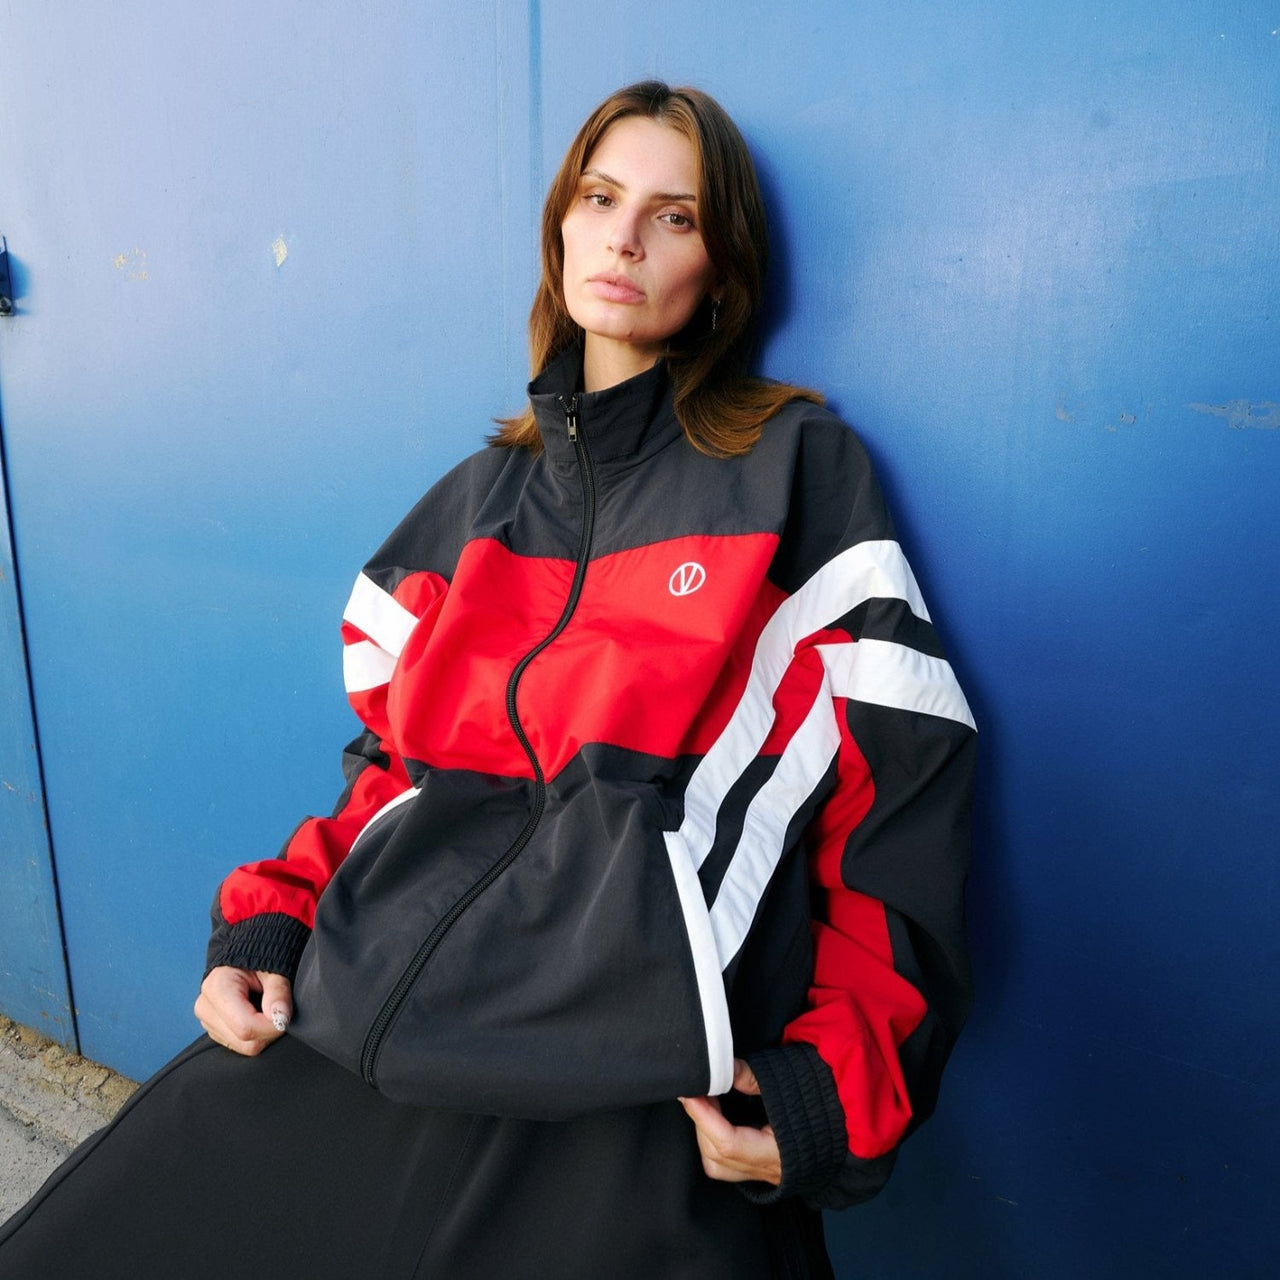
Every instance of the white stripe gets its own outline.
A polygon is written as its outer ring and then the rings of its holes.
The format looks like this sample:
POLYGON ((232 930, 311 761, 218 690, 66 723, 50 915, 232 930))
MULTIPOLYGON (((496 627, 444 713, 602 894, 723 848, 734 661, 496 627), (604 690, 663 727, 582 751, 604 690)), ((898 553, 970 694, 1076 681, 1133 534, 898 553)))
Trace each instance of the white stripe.
POLYGON ((699 764, 691 778, 685 797, 685 816, 680 831, 695 867, 700 867, 712 847, 718 811, 726 795, 762 747, 774 720, 772 701, 801 640, 828 625, 870 598, 903 599, 920 619, 930 620, 914 577, 896 541, 863 542, 837 555, 780 605, 761 633, 745 690, 727 726, 699 764))
POLYGON ((701 884, 678 834, 674 832, 663 832, 674 880, 684 917, 700 998, 707 1045, 710 1076, 707 1093, 713 1096, 729 1093, 733 1078, 733 1040, 723 980, 701 884))
POLYGON ((351 624, 394 657, 398 657, 418 620, 416 616, 378 586, 362 572, 357 578, 343 616, 345 621, 351 624))
POLYGON ((797 811, 817 787, 839 747, 840 735, 830 698, 841 697, 944 717, 975 728, 972 716, 948 662, 895 643, 871 639, 816 647, 827 677, 803 723, 787 745, 771 777, 757 793, 748 807, 741 836, 710 913, 720 965, 726 968, 742 946, 783 850, 787 830, 797 811))
POLYGON ((760 788, 747 810, 743 831, 709 914, 720 964, 726 968, 742 946, 783 850, 788 825, 805 800, 813 793, 839 747, 840 735, 825 680, 811 708, 786 748, 769 780, 760 788))
POLYGON ((401 805, 415 798, 420 792, 420 787, 415 786, 398 794, 378 809, 363 826, 348 850, 348 857, 365 836, 386 815, 401 805))
POLYGON ((849 698, 864 702, 942 717, 976 728, 972 714, 949 663, 906 646, 886 641, 865 638, 854 643, 816 646, 830 677, 832 696, 849 698))
POLYGON ((368 690, 387 684, 394 670, 397 659, 377 645, 367 641, 345 644, 343 651, 343 674, 346 691, 350 694, 368 690))

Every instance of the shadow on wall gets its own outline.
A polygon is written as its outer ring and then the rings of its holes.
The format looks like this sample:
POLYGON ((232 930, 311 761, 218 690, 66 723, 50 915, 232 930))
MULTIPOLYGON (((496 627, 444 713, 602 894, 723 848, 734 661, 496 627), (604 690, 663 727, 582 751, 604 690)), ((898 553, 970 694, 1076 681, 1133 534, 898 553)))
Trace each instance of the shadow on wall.
POLYGON ((23 261, 12 253, 4 239, 0 237, 0 318, 16 315, 26 314, 25 310, 20 304, 27 294, 29 285, 29 275, 23 261))
POLYGON ((784 330, 791 315, 793 301, 789 228, 784 217, 786 203, 778 189, 775 177, 765 157, 754 151, 752 155, 761 189, 769 226, 769 261, 757 340, 758 351, 765 351, 774 335, 784 330))

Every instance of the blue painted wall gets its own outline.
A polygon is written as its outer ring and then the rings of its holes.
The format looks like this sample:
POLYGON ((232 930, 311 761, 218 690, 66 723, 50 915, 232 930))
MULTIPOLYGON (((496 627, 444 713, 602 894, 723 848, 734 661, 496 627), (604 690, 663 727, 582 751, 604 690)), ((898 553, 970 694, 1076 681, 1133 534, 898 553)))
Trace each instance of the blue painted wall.
POLYGON ((50 853, 38 746, 33 718, 16 570, 9 527, 3 453, 0 447, 0 1012, 65 1044, 74 1045, 75 1038, 53 866, 50 853))
MULTIPOLYGON (((85 1052, 139 1075, 187 1039, 207 901, 227 865, 273 852, 301 813, 327 808, 340 784, 335 758, 352 725, 340 689, 335 623, 356 567, 415 496, 521 397, 537 211, 545 182, 584 111, 617 84, 651 73, 701 84, 722 98, 752 139, 774 211, 776 266, 766 371, 822 387, 868 441, 983 728, 984 767, 971 912, 981 1000, 944 1088, 941 1114, 910 1143, 884 1197, 829 1224, 841 1275, 895 1277, 1270 1276, 1280 1268, 1278 798, 1280 439, 1280 11, 1268 3, 875 3, 715 4, 502 0, 492 6, 230 2, 207 12, 128 0, 95 17, 21 0, 10 6, 0 89, 0 229, 25 267, 21 315, 0 323, 0 395, 34 696, 75 1000, 85 1052)), ((25 680, 6 632, 0 677, 25 680)))

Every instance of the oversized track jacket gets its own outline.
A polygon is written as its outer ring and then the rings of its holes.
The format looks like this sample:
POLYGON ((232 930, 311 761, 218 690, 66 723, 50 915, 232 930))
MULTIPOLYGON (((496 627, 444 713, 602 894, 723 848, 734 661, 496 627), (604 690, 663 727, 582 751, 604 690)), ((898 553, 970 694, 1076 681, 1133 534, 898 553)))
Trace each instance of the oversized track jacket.
POLYGON ((826 410, 797 400, 778 412, 749 456, 719 460, 692 449, 676 421, 663 365, 602 393, 576 393, 577 356, 567 353, 530 386, 543 451, 489 447, 454 468, 420 502, 360 574, 344 617, 346 688, 365 729, 344 756, 348 785, 331 817, 305 820, 277 859, 242 866, 220 886, 208 962, 296 974, 294 1033, 401 1102, 542 1120, 730 1090, 735 1053, 752 1063, 782 1153, 783 1187, 747 1189, 762 1201, 793 1193, 828 1208, 866 1198, 883 1184, 902 1136, 932 1110, 940 1071, 969 1003, 963 916, 973 724, 855 435, 826 410))

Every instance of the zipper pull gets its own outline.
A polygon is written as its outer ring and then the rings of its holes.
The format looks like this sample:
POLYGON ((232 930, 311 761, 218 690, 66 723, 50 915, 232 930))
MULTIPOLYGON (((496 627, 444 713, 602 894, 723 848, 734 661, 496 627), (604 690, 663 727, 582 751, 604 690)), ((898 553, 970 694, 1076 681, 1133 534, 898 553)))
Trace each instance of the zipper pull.
POLYGON ((578 438, 577 395, 575 394, 566 399, 562 397, 561 402, 565 411, 568 436, 570 442, 576 442, 578 438))

